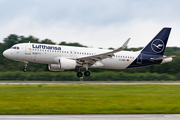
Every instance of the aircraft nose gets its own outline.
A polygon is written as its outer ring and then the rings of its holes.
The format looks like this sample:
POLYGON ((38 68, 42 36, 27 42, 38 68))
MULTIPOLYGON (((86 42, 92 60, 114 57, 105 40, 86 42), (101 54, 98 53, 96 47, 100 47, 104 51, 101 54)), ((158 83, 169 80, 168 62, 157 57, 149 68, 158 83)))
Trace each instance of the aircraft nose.
POLYGON ((6 49, 3 53, 3 56, 7 58, 8 58, 8 51, 6 49))

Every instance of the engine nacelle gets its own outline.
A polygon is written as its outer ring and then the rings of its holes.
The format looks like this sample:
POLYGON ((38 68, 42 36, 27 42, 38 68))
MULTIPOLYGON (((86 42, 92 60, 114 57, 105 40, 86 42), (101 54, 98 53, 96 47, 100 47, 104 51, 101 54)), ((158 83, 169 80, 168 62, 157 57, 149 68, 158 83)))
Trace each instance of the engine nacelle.
POLYGON ((65 70, 61 69, 59 64, 48 64, 48 67, 50 71, 63 71, 65 70))
POLYGON ((54 71, 61 71, 66 70, 75 69, 76 65, 77 65, 76 60, 71 60, 69 59, 56 57, 55 59, 54 57, 54 62, 57 64, 50 64, 48 65, 49 69, 49 70, 54 71))
POLYGON ((162 63, 165 63, 170 62, 174 59, 171 57, 167 58, 166 58, 162 60, 162 63))

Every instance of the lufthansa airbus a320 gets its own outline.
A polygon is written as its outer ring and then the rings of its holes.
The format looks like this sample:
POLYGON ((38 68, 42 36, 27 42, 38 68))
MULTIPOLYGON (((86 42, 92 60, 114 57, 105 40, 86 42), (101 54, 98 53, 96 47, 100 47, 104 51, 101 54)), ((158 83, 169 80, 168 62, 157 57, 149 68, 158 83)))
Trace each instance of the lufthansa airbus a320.
POLYGON ((30 43, 22 43, 13 45, 12 47, 4 51, 3 54, 5 57, 13 60, 26 62, 25 63, 25 67, 23 70, 25 73, 27 70, 27 66, 28 62, 47 64, 50 71, 61 71, 73 69, 77 68, 79 71, 77 74, 78 78, 83 76, 83 74, 80 69, 82 67, 86 68, 86 71, 84 72, 84 76, 90 76, 90 71, 89 73, 88 68, 95 68, 118 69, 124 69, 138 67, 146 66, 164 63, 172 61, 174 56, 164 56, 164 53, 169 36, 171 29, 172 28, 163 28, 142 50, 134 52, 130 51, 124 51, 130 39, 127 40, 120 48, 113 50, 109 50, 90 48, 74 47, 55 45, 46 44, 30 43))

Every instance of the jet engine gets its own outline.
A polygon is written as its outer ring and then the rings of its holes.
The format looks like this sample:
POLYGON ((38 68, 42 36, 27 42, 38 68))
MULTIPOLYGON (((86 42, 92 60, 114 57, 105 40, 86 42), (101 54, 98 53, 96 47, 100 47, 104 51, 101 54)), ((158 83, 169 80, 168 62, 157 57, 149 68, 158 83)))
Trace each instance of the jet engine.
POLYGON ((66 70, 75 69, 76 65, 77 65, 76 60, 72 60, 64 58, 55 58, 54 60, 56 64, 49 64, 48 66, 49 70, 54 71, 62 71, 66 70))
POLYGON ((65 70, 61 69, 59 64, 48 64, 48 67, 50 71, 63 71, 65 70))

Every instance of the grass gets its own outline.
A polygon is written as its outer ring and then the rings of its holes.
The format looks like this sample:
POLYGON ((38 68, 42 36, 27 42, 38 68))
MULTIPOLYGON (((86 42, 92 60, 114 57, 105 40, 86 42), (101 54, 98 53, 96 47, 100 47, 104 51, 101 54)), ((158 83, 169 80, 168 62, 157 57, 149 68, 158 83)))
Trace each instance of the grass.
POLYGON ((141 113, 145 114, 168 113, 180 113, 180 86, 176 85, 0 85, 0 114, 134 114, 141 113))

